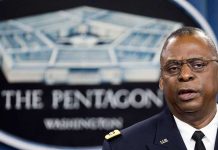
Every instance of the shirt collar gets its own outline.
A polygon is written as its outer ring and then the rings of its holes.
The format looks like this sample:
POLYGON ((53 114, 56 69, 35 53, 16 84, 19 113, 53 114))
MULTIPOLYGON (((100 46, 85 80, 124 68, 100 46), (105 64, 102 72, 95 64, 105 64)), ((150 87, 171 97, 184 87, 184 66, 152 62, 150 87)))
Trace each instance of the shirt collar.
POLYGON ((188 124, 180 120, 176 117, 174 116, 175 121, 182 137, 186 136, 184 137, 187 137, 184 139, 191 139, 191 138, 193 134, 195 130, 196 132, 196 129, 188 124))
POLYGON ((212 140, 216 139, 216 134, 218 127, 218 113, 216 112, 215 116, 211 122, 206 126, 201 129, 200 130, 206 135, 204 136, 210 140, 208 141, 214 141, 212 140))
MULTIPOLYGON (((214 141, 215 138, 216 140, 216 134, 218 127, 218 113, 216 112, 215 116, 212 120, 208 125, 201 129, 197 129, 184 122, 180 120, 176 117, 174 116, 175 121, 180 132, 183 138, 185 136, 186 138, 190 140, 193 134, 196 130, 200 130, 205 134, 205 138, 206 138, 210 141, 214 141)), ((218 108, 218 105, 217 106, 218 108)))

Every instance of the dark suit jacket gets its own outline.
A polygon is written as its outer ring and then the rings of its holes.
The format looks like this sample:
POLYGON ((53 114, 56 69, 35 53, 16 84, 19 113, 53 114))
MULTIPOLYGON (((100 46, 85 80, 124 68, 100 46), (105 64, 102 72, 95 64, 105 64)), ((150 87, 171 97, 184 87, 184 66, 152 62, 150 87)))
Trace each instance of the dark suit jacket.
MULTIPOLYGON (((138 123, 121 131, 121 135, 113 138, 107 141, 105 139, 103 146, 103 150, 186 150, 186 147, 183 141, 176 124, 174 119, 172 115, 169 111, 170 110, 166 109, 159 114, 158 114, 148 119, 138 123)), ((215 150, 218 150, 218 139, 216 139, 215 150)))

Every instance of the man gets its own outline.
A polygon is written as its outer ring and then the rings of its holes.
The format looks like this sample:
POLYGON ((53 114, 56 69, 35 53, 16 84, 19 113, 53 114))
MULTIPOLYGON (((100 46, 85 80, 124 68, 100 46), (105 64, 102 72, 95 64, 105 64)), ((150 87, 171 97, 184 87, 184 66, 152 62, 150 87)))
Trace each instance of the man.
POLYGON ((103 145, 103 150, 187 150, 218 150, 218 140, 216 137, 218 126, 218 115, 217 111, 216 98, 218 87, 218 57, 216 48, 213 42, 204 32, 199 29, 191 27, 184 27, 172 33, 167 39, 163 47, 160 58, 161 70, 161 74, 159 82, 159 87, 163 91, 165 98, 168 107, 163 112, 143 121, 121 131, 116 130, 107 135, 103 145))

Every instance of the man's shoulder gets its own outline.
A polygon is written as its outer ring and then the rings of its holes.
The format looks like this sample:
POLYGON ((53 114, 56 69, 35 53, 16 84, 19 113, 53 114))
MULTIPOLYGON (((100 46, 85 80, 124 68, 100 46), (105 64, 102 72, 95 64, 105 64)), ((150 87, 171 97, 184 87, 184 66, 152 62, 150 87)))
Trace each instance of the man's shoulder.
POLYGON ((109 133, 109 137, 111 137, 105 141, 113 147, 119 146, 118 145, 123 148, 128 147, 128 148, 134 145, 134 147, 140 147, 144 145, 146 143, 152 143, 154 138, 155 138, 155 135, 157 128, 158 121, 159 123, 163 117, 163 112, 162 112, 142 121, 137 123, 118 132, 119 131, 113 131, 109 133))
POLYGON ((111 132, 109 136, 108 140, 105 140, 103 146, 103 150, 112 150, 110 149, 119 150, 137 150, 142 149, 143 146, 145 150, 147 146, 153 146, 155 140, 157 135, 157 131, 159 133, 163 131, 166 132, 165 130, 166 125, 171 124, 172 120, 172 115, 170 115, 169 111, 170 110, 166 109, 165 110, 143 121, 137 123, 131 126, 120 131, 111 132))
POLYGON ((154 135, 154 130, 156 130, 158 122, 162 119, 162 113, 158 113, 160 114, 157 114, 149 118, 139 122, 133 125, 122 130, 121 129, 121 134, 124 136, 131 138, 132 136, 132 138, 136 138, 137 136, 142 137, 140 136, 147 137, 152 136, 153 133, 154 135))
POLYGON ((166 114, 165 111, 162 111, 162 112, 151 117, 147 119, 137 123, 131 126, 120 131, 116 130, 111 132, 107 135, 107 139, 104 142, 103 146, 103 150, 112 150, 110 149, 122 150, 126 149, 127 150, 137 150, 142 148, 143 147, 145 148, 146 145, 154 142, 155 137, 158 126, 163 120, 161 120, 165 118, 164 114, 165 115, 166 114))

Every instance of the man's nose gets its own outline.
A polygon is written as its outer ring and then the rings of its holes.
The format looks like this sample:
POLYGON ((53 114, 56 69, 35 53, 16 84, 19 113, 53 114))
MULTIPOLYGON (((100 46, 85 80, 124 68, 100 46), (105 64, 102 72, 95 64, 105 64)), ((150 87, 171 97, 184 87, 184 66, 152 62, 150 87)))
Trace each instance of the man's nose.
POLYGON ((182 65, 181 68, 180 72, 178 76, 178 80, 181 82, 186 82, 194 79, 194 75, 191 69, 188 64, 186 64, 186 63, 182 65))

